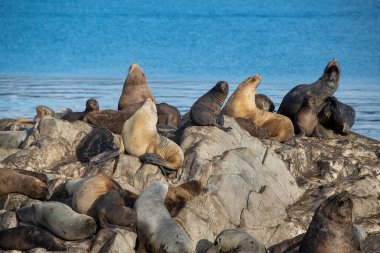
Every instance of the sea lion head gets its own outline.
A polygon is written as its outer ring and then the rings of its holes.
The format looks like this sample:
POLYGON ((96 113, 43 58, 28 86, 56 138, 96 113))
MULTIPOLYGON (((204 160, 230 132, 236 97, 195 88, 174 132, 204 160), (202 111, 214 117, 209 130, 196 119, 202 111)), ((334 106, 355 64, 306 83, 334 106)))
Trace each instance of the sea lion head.
POLYGON ((316 97, 310 94, 307 94, 304 98, 302 104, 301 103, 301 108, 305 107, 310 109, 314 109, 316 106, 316 97))
POLYGON ((250 87, 248 88, 252 89, 256 90, 260 83, 262 79, 261 75, 257 74, 254 76, 248 77, 247 79, 243 81, 243 83, 238 87, 244 89, 250 87))
POLYGON ((325 66, 324 74, 323 76, 326 81, 337 82, 339 82, 340 78, 340 67, 338 61, 334 60, 329 61, 326 67, 325 66))
POLYGON ((343 224, 352 223, 352 218, 353 202, 350 195, 346 190, 342 192, 331 196, 323 202, 317 210, 315 214, 319 213, 322 217, 327 218, 329 222, 333 221, 336 223, 343 224))
POLYGON ((353 125, 349 123, 347 118, 347 114, 353 115, 354 119, 355 117, 355 111, 352 107, 347 108, 348 110, 349 111, 344 111, 343 107, 342 109, 342 105, 334 96, 327 98, 327 103, 330 103, 330 108, 334 123, 335 123, 335 127, 338 132, 344 135, 350 134, 349 133, 349 131, 352 126, 353 125))
POLYGON ((129 84, 127 85, 133 85, 146 84, 146 78, 141 68, 137 63, 134 63, 130 66, 126 82, 129 84))
POLYGON ((86 101, 86 107, 85 112, 88 112, 95 111, 99 110, 99 105, 98 101, 94 98, 91 98, 86 101))
POLYGON ((219 81, 210 91, 216 98, 221 106, 224 102, 228 94, 229 90, 229 85, 227 82, 223 81, 219 81))
POLYGON ((150 98, 146 98, 144 103, 142 107, 141 105, 141 109, 148 111, 153 112, 156 114, 157 114, 157 108, 155 102, 150 98))
POLYGON ((49 116, 53 117, 55 116, 55 112, 50 108, 46 106, 40 105, 36 107, 36 115, 34 119, 37 122, 41 121, 45 116, 49 116))

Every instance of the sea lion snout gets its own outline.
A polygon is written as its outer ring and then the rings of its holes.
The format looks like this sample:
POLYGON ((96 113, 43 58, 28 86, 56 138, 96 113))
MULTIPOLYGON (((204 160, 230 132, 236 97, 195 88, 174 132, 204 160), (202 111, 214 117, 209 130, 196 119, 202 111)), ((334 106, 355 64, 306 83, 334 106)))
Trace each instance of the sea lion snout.
POLYGON ((331 60, 327 65, 325 70, 325 74, 331 79, 336 80, 334 79, 338 80, 340 75, 340 67, 338 61, 335 60, 331 60))

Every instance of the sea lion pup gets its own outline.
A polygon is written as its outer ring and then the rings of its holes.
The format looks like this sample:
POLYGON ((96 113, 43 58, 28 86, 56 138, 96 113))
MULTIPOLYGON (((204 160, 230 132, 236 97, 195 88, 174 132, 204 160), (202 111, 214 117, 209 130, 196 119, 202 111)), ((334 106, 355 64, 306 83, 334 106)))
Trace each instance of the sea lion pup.
POLYGON ((198 99, 192 106, 190 110, 190 117, 191 121, 198 125, 205 126, 215 126, 222 130, 227 132, 232 129, 223 127, 223 115, 221 112, 221 108, 228 94, 229 88, 228 83, 224 81, 220 81, 211 89, 205 94, 198 99))
POLYGON ((340 69, 339 64, 336 60, 331 60, 327 65, 322 76, 318 80, 311 84, 307 84, 299 85, 295 87, 286 94, 283 99, 277 113, 284 115, 288 117, 293 121, 302 103, 303 99, 307 93, 316 97, 316 109, 317 113, 321 110, 323 101, 328 97, 332 96, 337 89, 339 85, 340 77, 340 69))
POLYGON ((90 236, 96 232, 97 226, 95 220, 91 217, 83 214, 79 214, 74 211, 68 206, 62 203, 53 201, 47 202, 35 203, 17 210, 17 217, 23 222, 30 222, 37 226, 41 225, 47 228, 54 234, 66 240, 78 240, 86 238, 90 236))
POLYGON ((255 97, 255 102, 258 109, 271 112, 274 112, 275 108, 275 106, 272 100, 267 96, 263 94, 256 94, 255 97))
POLYGON ((349 130, 354 125, 355 119, 356 114, 354 108, 339 101, 333 96, 326 99, 325 100, 322 106, 322 110, 319 112, 318 117, 320 123, 325 127, 333 130, 343 135, 349 134, 349 130))
POLYGON ((18 250, 22 251, 31 249, 36 248, 42 248, 46 249, 50 251, 62 251, 67 250, 62 240, 39 228, 34 227, 30 226, 20 226, 13 228, 7 229, 0 231, 0 248, 6 250, 18 250))
POLYGON ((203 186, 200 181, 196 180, 191 180, 189 181, 184 183, 180 185, 176 186, 169 187, 168 191, 166 195, 164 203, 169 212, 171 216, 171 217, 175 217, 185 206, 188 201, 194 197, 198 196, 199 195, 205 190, 203 186))
POLYGON ((83 120, 85 115, 90 112, 99 110, 99 104, 97 100, 93 98, 91 98, 86 101, 86 107, 85 111, 81 112, 70 112, 64 115, 61 119, 66 120, 72 122, 78 120, 83 120))
POLYGON ((315 109, 316 104, 316 100, 314 96, 312 95, 307 94, 304 98, 303 102, 300 107, 300 108, 297 113, 295 119, 295 126, 296 134, 298 134, 298 136, 303 136, 312 137, 310 136, 320 137, 322 136, 318 128, 319 123, 315 109))
POLYGON ((294 136, 294 128, 290 119, 285 116, 276 114, 258 109, 255 102, 255 96, 256 90, 261 81, 261 75, 257 75, 248 78, 241 83, 239 85, 227 102, 224 110, 226 115, 236 118, 250 119, 255 127, 261 127, 269 131, 269 138, 282 142, 286 141, 294 136))
POLYGON ((20 170, 16 170, 4 168, 0 168, 0 196, 5 195, 9 193, 20 193, 25 195, 31 198, 38 199, 44 199, 48 192, 48 187, 47 183, 43 179, 43 175, 37 176, 38 173, 28 171, 20 170))
POLYGON ((164 204, 165 196, 168 190, 168 185, 162 182, 156 181, 145 188, 135 203, 134 209, 137 211, 137 218, 138 226, 137 224, 138 237, 141 244, 145 246, 146 249, 153 253, 163 252, 170 253, 193 253, 194 251, 189 237, 186 233, 171 217, 164 204))
POLYGON ((257 253, 266 253, 265 246, 251 235, 243 231, 235 229, 226 229, 219 234, 216 238, 214 243, 216 250, 216 252, 225 253, 239 252, 240 253, 248 253, 252 252, 257 253))
POLYGON ((144 162, 158 165, 164 174, 174 172, 183 166, 184 155, 182 149, 174 142, 167 138, 158 134, 156 126, 158 120, 156 106, 153 100, 149 98, 147 98, 142 107, 139 108, 124 124, 121 134, 126 153, 138 157, 144 162))
POLYGON ((360 242, 353 225, 353 216, 352 218, 353 202, 347 190, 342 192, 331 196, 321 204, 315 212, 312 220, 303 239, 300 244, 299 253, 349 253, 360 252, 360 242))
POLYGON ((123 189, 115 180, 103 173, 98 173, 98 174, 81 179, 68 181, 65 185, 66 190, 72 197, 72 206, 73 210, 79 213, 88 215, 98 220, 101 227, 112 227, 112 225, 135 228, 136 222, 136 215, 132 208, 133 206, 133 201, 138 197, 130 193, 129 193, 123 189))
POLYGON ((171 126, 177 129, 181 120, 181 115, 178 109, 177 108, 166 103, 160 103, 156 105, 157 109, 158 120, 158 124, 171 126))
POLYGON ((154 100, 154 97, 148 86, 145 75, 142 70, 138 64, 135 63, 130 66, 128 74, 123 86, 122 92, 118 104, 118 110, 128 110, 132 112, 132 113, 136 111, 147 98, 154 100))

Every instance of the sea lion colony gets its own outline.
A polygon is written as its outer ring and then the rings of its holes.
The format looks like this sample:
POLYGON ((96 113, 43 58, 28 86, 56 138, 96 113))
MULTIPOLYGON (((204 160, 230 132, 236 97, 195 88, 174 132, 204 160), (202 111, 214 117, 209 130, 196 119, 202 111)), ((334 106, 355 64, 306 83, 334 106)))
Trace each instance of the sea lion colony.
MULTIPOLYGON (((36 202, 17 210, 18 220, 39 226, 19 227, 0 231, 0 248, 22 250, 40 247, 50 250, 62 250, 66 248, 64 240, 78 240, 89 237, 102 227, 122 227, 137 232, 140 247, 145 247, 150 252, 195 252, 188 236, 172 217, 176 216, 190 199, 205 193, 205 186, 195 180, 176 186, 170 186, 161 182, 155 182, 146 187, 140 195, 123 188, 114 180, 102 172, 89 177, 67 181, 64 190, 72 199, 70 206, 60 202, 50 201, 36 202)), ((323 137, 319 129, 328 128, 342 134, 348 134, 355 120, 355 112, 353 108, 338 101, 333 95, 339 85, 340 69, 338 62, 334 60, 328 63, 322 76, 313 84, 296 86, 284 98, 277 114, 273 112, 274 104, 267 96, 255 93, 261 81, 261 76, 255 75, 242 81, 222 109, 229 90, 228 82, 221 81, 195 102, 185 120, 192 125, 217 127, 224 132, 232 129, 224 126, 223 114, 234 117, 240 126, 254 136, 285 142, 293 138, 295 134, 310 136, 323 137)), ((45 106, 36 107, 37 116, 31 122, 37 124, 46 116, 55 117, 70 121, 82 120, 95 126, 109 129, 113 133, 121 135, 121 147, 116 153, 124 152, 137 157, 143 162, 157 165, 165 176, 176 175, 183 165, 184 155, 178 144, 158 133, 155 125, 164 124, 176 130, 180 123, 180 114, 176 108, 165 103, 156 104, 153 94, 149 89, 145 75, 137 64, 132 64, 124 84, 118 105, 118 110, 100 110, 98 101, 92 98, 87 101, 84 112, 74 112, 70 111, 60 114, 45 106)), ((325 217, 330 215, 344 220, 352 233, 352 202, 347 192, 345 192, 330 198, 318 209, 307 233, 269 248, 270 252, 285 252, 301 245, 300 252, 334 252, 333 243, 323 237, 315 227, 319 216, 325 217), (310 236, 317 236, 325 247, 316 245, 310 236)), ((21 193, 31 198, 44 200, 47 194, 49 183, 45 175, 23 170, 14 170, 4 168, 0 170, 0 196, 13 192, 21 193)), ((206 252, 250 252, 255 249, 259 252, 266 252, 265 246, 244 231, 234 230, 224 230, 215 240, 215 245, 206 252)), ((358 249, 358 242, 350 242, 347 235, 336 239, 338 252, 353 252, 358 249), (346 243, 339 248, 340 241, 346 243)), ((327 225, 325 229, 333 234, 342 227, 327 225)), ((177 134, 182 132, 189 124, 183 124, 177 134)), ((0 121, 8 125, 14 121, 0 121)))

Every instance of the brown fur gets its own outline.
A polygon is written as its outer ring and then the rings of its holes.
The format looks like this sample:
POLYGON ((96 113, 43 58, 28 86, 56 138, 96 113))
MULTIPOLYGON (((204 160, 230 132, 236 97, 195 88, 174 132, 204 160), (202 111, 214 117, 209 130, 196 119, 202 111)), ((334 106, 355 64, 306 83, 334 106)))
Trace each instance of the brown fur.
POLYGON ((181 114, 177 108, 166 103, 161 103, 156 105, 157 109, 158 120, 158 124, 164 125, 168 125, 173 127, 178 128, 181 118, 181 114))
POLYGON ((151 98, 153 101, 154 99, 153 95, 148 86, 145 75, 140 67, 136 64, 131 64, 128 75, 124 83, 123 89, 119 101, 118 106, 118 110, 127 110, 133 114, 142 104, 147 98, 151 98))
POLYGON ((54 236, 48 232, 39 228, 28 226, 20 226, 13 228, 7 229, 0 231, 0 248, 6 250, 27 250, 35 248, 42 248, 46 249, 50 251, 62 251, 67 250, 62 240, 54 236))
POLYGON ((116 134, 121 134, 122 129, 125 122, 128 119, 135 113, 128 110, 117 111, 115 110, 96 110, 98 111, 94 111, 87 113, 84 117, 84 121, 99 127, 104 127, 108 129, 112 132, 116 134))
POLYGON ((285 253, 298 247, 305 234, 304 233, 302 234, 296 236, 296 237, 283 241, 268 248, 268 253, 285 253))
POLYGON ((318 128, 318 119, 315 109, 316 111, 316 100, 314 96, 306 95, 302 104, 295 118, 295 124, 296 130, 298 135, 303 136, 311 137, 312 136, 321 137, 321 135, 318 128))
POLYGON ((294 128, 292 123, 289 118, 285 116, 276 114, 258 109, 255 102, 255 96, 256 90, 261 81, 261 76, 257 75, 244 80, 242 83, 241 82, 235 91, 229 99, 225 107, 225 114, 232 117, 236 118, 240 118, 251 119, 253 124, 257 127, 261 127, 267 129, 271 138, 282 142, 286 141, 294 136, 294 128))
POLYGON ((353 216, 352 218, 353 203, 348 192, 345 191, 341 193, 331 196, 321 204, 315 212, 313 218, 303 239, 300 245, 299 253, 352 253, 359 251, 360 243, 355 233, 353 225, 353 216))
MULTIPOLYGON (((28 171, 7 169, 8 168, 0 168, 0 196, 5 195, 9 193, 20 193, 25 195, 31 198, 40 199, 44 199, 48 192, 48 187, 46 183, 35 176, 31 176, 35 174, 28 171)), ((38 176, 42 179, 44 176, 38 176)))
POLYGON ((204 189, 201 183, 197 180, 192 180, 187 182, 186 182, 178 186, 173 187, 169 187, 168 191, 165 198, 165 205, 169 212, 171 216, 171 217, 175 217, 180 211, 183 207, 184 208, 187 202, 194 197, 198 196, 200 194, 204 191, 204 189))
POLYGON ((263 94, 256 94, 255 97, 255 102, 258 109, 271 112, 273 112, 275 108, 275 106, 271 99, 267 96, 263 94))

